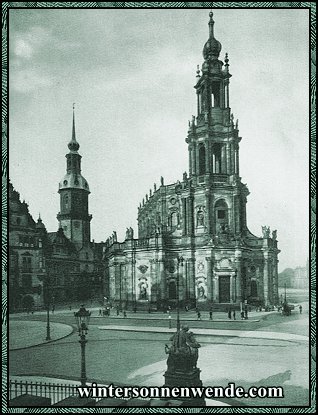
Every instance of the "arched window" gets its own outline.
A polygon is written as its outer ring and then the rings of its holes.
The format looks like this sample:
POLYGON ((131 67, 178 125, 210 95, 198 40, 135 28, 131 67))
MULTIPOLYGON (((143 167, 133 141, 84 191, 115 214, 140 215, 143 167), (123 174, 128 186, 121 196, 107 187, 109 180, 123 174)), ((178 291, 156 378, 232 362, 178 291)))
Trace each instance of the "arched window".
POLYGON ((169 295, 169 299, 177 299, 177 293, 175 280, 174 282, 173 280, 169 282, 168 291, 169 295))
POLYGON ((68 209, 69 207, 69 199, 68 195, 65 195, 64 198, 64 205, 65 209, 68 209))
POLYGON ((203 144, 202 143, 199 147, 199 175, 201 175, 205 174, 206 160, 206 155, 205 148, 203 144))
POLYGON ((211 100, 211 106, 214 107, 220 107, 220 83, 218 82, 212 82, 211 100))
POLYGON ((219 199, 215 204, 214 212, 215 211, 216 228, 219 233, 227 233, 228 231, 228 206, 224 199, 219 199))

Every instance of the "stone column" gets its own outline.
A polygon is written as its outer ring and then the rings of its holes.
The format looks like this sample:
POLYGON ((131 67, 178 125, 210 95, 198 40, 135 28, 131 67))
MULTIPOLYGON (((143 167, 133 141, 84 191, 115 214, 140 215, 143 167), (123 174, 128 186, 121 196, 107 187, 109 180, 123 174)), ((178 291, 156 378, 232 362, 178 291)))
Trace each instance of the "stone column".
POLYGON ((263 284, 264 298, 265 306, 269 305, 270 301, 269 300, 269 286, 268 288, 269 280, 269 272, 268 268, 269 264, 269 254, 267 250, 265 251, 264 252, 264 259, 263 278, 263 284))
POLYGON ((192 146, 190 143, 188 146, 189 163, 189 175, 191 178, 192 174, 192 146))
POLYGON ((207 140, 205 145, 206 157, 206 164, 205 169, 206 173, 210 173, 210 142, 208 141, 207 140))
POLYGON ((196 175, 196 146, 194 143, 192 146, 192 175, 196 175))
POLYGON ((211 231, 210 218, 210 192, 209 190, 205 192, 206 204, 206 223, 207 231, 210 235, 211 231))
POLYGON ((278 262, 277 255, 275 259, 274 258, 273 269, 273 302, 274 304, 278 304, 279 303, 278 284, 278 262))
POLYGON ((236 152, 237 158, 237 173, 239 176, 240 171, 239 166, 239 144, 237 147, 237 154, 236 152))
POLYGON ((214 282, 213 291, 213 299, 215 303, 219 302, 219 277, 218 275, 214 275, 213 282, 214 282))
POLYGON ((221 148, 221 172, 222 174, 226 174, 227 172, 227 163, 226 152, 226 148, 224 144, 223 144, 221 148))
POLYGON ((242 258, 242 252, 240 249, 236 249, 235 252, 236 275, 236 301, 241 302, 242 300, 242 266, 241 262, 242 258))
POLYGON ((230 149, 230 144, 231 143, 227 142, 226 147, 226 151, 227 167, 227 174, 232 174, 231 158, 230 149))
POLYGON ((230 82, 226 81, 225 86, 225 97, 226 95, 225 103, 225 107, 228 108, 229 106, 229 83, 230 82))
POLYGON ((164 264, 163 260, 159 259, 158 260, 159 277, 160 291, 161 295, 161 299, 165 299, 167 298, 166 281, 166 277, 164 269, 164 264))
POLYGON ((206 257, 207 275, 207 299, 211 301, 212 299, 213 301, 213 290, 212 275, 213 277, 212 270, 212 266, 213 262, 211 258, 212 257, 206 257))
POLYGON ((191 258, 189 260, 189 294, 190 299, 194 299, 196 298, 195 287, 195 259, 191 258))
POLYGON ((230 276, 230 296, 231 294, 230 302, 235 303, 236 301, 236 297, 237 297, 236 293, 237 289, 236 284, 236 278, 235 273, 232 273, 230 276))
POLYGON ((199 147, 197 144, 195 147, 196 152, 195 150, 195 158, 196 170, 196 174, 199 175, 199 147))
POLYGON ((186 202, 186 198, 182 198, 182 234, 184 237, 187 233, 187 211, 186 202))
POLYGON ((188 198, 188 219, 189 217, 188 224, 188 234, 192 236, 194 233, 194 219, 193 202, 194 198, 191 194, 188 198))
POLYGON ((210 145, 210 172, 213 173, 215 172, 215 168, 214 153, 213 155, 214 151, 214 146, 212 142, 210 145))

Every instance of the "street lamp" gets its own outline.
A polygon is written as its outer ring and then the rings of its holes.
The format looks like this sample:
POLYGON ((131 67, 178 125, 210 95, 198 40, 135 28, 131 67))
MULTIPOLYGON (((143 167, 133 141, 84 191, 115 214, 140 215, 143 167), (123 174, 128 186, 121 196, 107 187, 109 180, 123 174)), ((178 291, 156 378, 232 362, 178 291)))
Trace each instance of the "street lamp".
POLYGON ((45 291, 46 297, 47 315, 47 320, 46 333, 47 331, 46 337, 46 341, 50 341, 51 340, 50 331, 50 314, 49 316, 50 310, 50 286, 49 288, 50 277, 48 271, 45 278, 45 291))
POLYGON ((88 330, 89 321, 91 313, 91 312, 85 309, 84 305, 81 305, 81 306, 79 310, 80 311, 74 312, 74 317, 75 317, 78 329, 78 333, 80 337, 79 344, 80 342, 81 348, 81 386, 86 386, 87 377, 86 376, 86 370, 85 351, 85 347, 87 342, 86 337, 88 330))
POLYGON ((180 329, 180 315, 179 298, 179 269, 180 265, 182 266, 184 260, 182 256, 178 256, 177 259, 178 264, 177 269, 177 331, 181 330, 180 329))

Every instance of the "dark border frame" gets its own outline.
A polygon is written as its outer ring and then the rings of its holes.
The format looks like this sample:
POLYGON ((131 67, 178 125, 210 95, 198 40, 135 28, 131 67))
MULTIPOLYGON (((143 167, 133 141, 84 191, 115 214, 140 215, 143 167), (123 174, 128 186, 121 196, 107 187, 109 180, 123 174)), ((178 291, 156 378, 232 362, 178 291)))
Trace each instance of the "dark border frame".
MULTIPOLYGON (((274 406, 268 407, 216 407, 194 408, 149 408, 145 409, 137 408, 68 408, 62 409, 63 413, 100 413, 113 412, 138 413, 142 412, 161 413, 199 413, 315 413, 316 403, 316 311, 316 178, 316 43, 316 3, 312 2, 194 2, 159 2, 153 3, 143 2, 17 2, 2 2, 2 9, 2 259, 2 396, 2 411, 6 413, 15 413, 28 412, 27 408, 8 408, 7 403, 7 387, 8 383, 7 362, 8 351, 7 346, 8 333, 7 298, 8 239, 7 226, 8 205, 7 194, 9 177, 8 168, 8 110, 9 106, 8 89, 9 78, 8 67, 8 22, 9 10, 13 8, 80 8, 84 9, 97 8, 213 8, 304 8, 309 10, 309 43, 310 47, 309 60, 310 89, 309 134, 310 139, 309 164, 310 187, 309 194, 309 204, 310 226, 309 234, 310 248, 310 284, 309 288, 310 322, 310 345, 311 349, 309 358, 310 380, 310 398, 311 406, 283 407, 274 406)), ((52 407, 37 409, 32 407, 32 412, 54 413, 58 411, 52 407)))

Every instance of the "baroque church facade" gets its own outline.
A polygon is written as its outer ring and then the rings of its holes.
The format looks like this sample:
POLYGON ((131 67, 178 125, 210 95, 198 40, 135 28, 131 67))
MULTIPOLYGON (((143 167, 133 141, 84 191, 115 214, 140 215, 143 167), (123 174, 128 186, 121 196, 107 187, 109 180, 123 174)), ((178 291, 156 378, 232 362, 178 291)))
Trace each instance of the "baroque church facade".
POLYGON ((189 173, 184 173, 182 181, 166 185, 162 177, 160 187, 155 187, 138 208, 138 238, 134 238, 133 228, 127 229, 125 241, 118 242, 116 232, 105 242, 104 257, 109 301, 122 307, 149 308, 161 309, 178 303, 192 307, 207 308, 238 307, 244 303, 269 305, 278 304, 278 260, 277 231, 270 232, 270 227, 262 226, 262 237, 255 236, 249 230, 247 224, 246 205, 249 192, 247 185, 242 183, 240 175, 239 154, 241 138, 239 134, 238 123, 234 121, 230 106, 229 82, 231 77, 227 53, 223 62, 219 59, 221 45, 214 35, 214 19, 211 11, 209 25, 209 38, 203 48, 204 61, 200 70, 198 66, 195 88, 197 103, 197 114, 190 123, 186 139, 189 161, 189 173))
POLYGON ((88 211, 89 185, 81 173, 81 156, 78 152, 79 144, 76 140, 74 110, 73 117, 72 136, 68 146, 66 173, 60 182, 58 192, 60 196, 60 211, 57 216, 59 227, 57 232, 48 232, 40 217, 36 223, 30 213, 26 202, 20 200, 20 195, 9 182, 9 309, 12 311, 24 309, 30 310, 48 305, 53 308, 55 304, 62 303, 72 304, 80 301, 101 300, 104 289, 104 271, 102 259, 103 251, 103 244, 90 241, 90 222, 92 218, 88 211))

